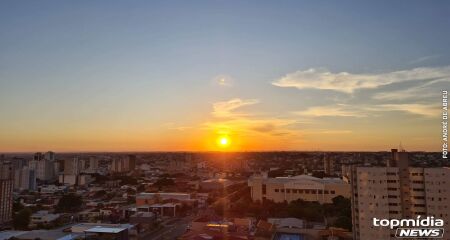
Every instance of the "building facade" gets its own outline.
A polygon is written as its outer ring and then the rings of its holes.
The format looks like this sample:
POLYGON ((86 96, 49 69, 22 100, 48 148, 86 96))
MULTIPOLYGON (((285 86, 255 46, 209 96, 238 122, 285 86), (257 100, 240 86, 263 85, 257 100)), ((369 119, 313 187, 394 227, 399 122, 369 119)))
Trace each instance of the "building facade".
POLYGON ((7 161, 4 159, 0 159, 0 225, 11 221, 13 212, 13 173, 12 166, 11 162, 7 161))
POLYGON ((371 167, 351 166, 351 171, 348 171, 349 176, 347 176, 351 184, 352 194, 352 210, 353 232, 355 240, 364 240, 395 239, 395 230, 388 227, 379 227, 373 226, 373 218, 382 219, 416 219, 419 215, 423 218, 430 216, 444 220, 446 228, 445 230, 444 239, 450 240, 449 218, 450 212, 450 188, 447 187, 450 182, 450 168, 421 168, 409 167, 408 153, 403 151, 399 152, 393 149, 392 158, 388 163, 386 167, 371 167))
POLYGON ((322 179, 305 175, 301 175, 293 177, 287 177, 269 178, 258 176, 251 177, 248 181, 248 186, 251 187, 251 196, 253 201, 271 200, 275 202, 282 202, 286 201, 289 202, 300 199, 306 201, 315 201, 321 203, 332 203, 332 198, 339 196, 350 198, 350 185, 338 178, 324 178, 322 179))
POLYGON ((43 154, 39 152, 33 156, 33 160, 31 161, 30 161, 29 165, 31 169, 35 170, 36 174, 36 178, 43 181, 47 181, 52 180, 56 178, 55 167, 55 154, 52 152, 48 152, 44 154, 43 154))
POLYGON ((28 167, 29 166, 25 166, 23 167, 15 170, 14 173, 14 189, 21 190, 36 190, 37 185, 36 182, 36 177, 35 170, 28 167))

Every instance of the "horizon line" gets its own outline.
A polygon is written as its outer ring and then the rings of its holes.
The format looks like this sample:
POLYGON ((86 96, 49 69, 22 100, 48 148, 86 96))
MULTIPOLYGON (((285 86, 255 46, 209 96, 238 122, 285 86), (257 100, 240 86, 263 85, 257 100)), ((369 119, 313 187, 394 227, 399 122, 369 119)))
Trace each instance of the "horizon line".
MULTIPOLYGON (((208 150, 201 150, 195 151, 191 150, 187 151, 183 150, 156 150, 134 151, 97 151, 99 150, 91 151, 86 151, 82 150, 78 151, 54 151, 50 150, 44 151, 18 151, 0 152, 0 155, 11 154, 27 154, 42 153, 51 152, 63 154, 88 154, 111 153, 134 153, 138 154, 153 153, 254 153, 287 152, 303 152, 307 153, 326 152, 336 152, 340 153, 349 152, 357 153, 380 152, 389 152, 393 149, 398 149, 396 148, 392 148, 388 150, 259 150, 237 151, 230 151, 208 150)), ((438 151, 416 150, 405 151, 408 152, 412 152, 435 153, 441 153, 438 151)))

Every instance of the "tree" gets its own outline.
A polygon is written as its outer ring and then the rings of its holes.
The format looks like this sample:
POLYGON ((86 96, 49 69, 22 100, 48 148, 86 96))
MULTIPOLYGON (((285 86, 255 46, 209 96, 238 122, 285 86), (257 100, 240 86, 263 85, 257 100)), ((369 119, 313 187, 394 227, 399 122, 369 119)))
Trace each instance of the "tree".
POLYGON ((133 188, 129 188, 126 190, 128 195, 135 195, 136 194, 136 190, 132 189, 133 188))
POLYGON ((325 174, 324 172, 320 171, 313 171, 312 176, 318 178, 324 178, 325 174))
POLYGON ((56 207, 56 210, 59 212, 75 212, 79 210, 83 204, 82 197, 71 193, 72 194, 63 195, 59 201, 56 207))
POLYGON ((339 216, 334 222, 333 226, 336 227, 342 228, 346 229, 350 231, 352 230, 352 221, 350 217, 344 216, 339 216))
POLYGON ((103 197, 108 193, 104 190, 99 190, 101 191, 97 191, 94 195, 95 198, 99 198, 103 197))
POLYGON ((137 185, 138 183, 136 178, 129 176, 119 176, 116 178, 121 180, 121 184, 124 185, 137 185))
POLYGON ((15 201, 13 204, 13 212, 17 212, 23 209, 24 209, 24 205, 19 201, 15 201))
POLYGON ((268 173, 268 177, 271 178, 280 177, 284 176, 284 170, 282 169, 277 169, 275 170, 269 171, 268 173))
POLYGON ((13 225, 15 229, 20 230, 25 230, 27 229, 30 222, 32 212, 29 208, 25 208, 21 210, 18 213, 13 216, 13 225))
POLYGON ((173 180, 174 179, 167 178, 163 177, 165 178, 161 178, 157 180, 157 181, 153 184, 161 190, 162 187, 167 186, 171 186, 175 184, 173 180))
POLYGON ((139 186, 138 184, 137 191, 138 192, 142 192, 146 190, 145 185, 141 184, 139 186))
POLYGON ((332 199, 333 203, 333 206, 335 214, 339 216, 345 216, 349 218, 351 218, 351 200, 342 196, 337 196, 332 199))

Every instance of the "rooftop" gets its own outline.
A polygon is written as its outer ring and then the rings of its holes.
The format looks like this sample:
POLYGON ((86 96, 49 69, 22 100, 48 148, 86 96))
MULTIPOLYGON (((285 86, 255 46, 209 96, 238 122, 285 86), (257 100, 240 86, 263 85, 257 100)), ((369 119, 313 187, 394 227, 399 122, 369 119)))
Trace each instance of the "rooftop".
POLYGON ((297 175, 299 176, 287 177, 268 178, 264 178, 264 180, 269 182, 276 183, 282 183, 308 181, 317 183, 322 184, 341 184, 345 183, 342 179, 338 178, 319 178, 307 175, 297 175))
POLYGON ((85 230, 86 233, 112 233, 114 234, 119 233, 128 229, 129 228, 123 227, 107 227, 98 226, 85 230))

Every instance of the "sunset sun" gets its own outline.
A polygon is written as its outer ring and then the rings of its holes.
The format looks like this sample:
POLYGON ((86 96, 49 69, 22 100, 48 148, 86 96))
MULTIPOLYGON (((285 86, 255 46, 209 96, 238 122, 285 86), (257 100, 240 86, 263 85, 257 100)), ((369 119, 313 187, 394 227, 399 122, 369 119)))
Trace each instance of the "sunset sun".
POLYGON ((217 141, 217 142, 220 147, 225 148, 229 146, 230 144, 230 140, 228 136, 222 136, 218 138, 217 141))

